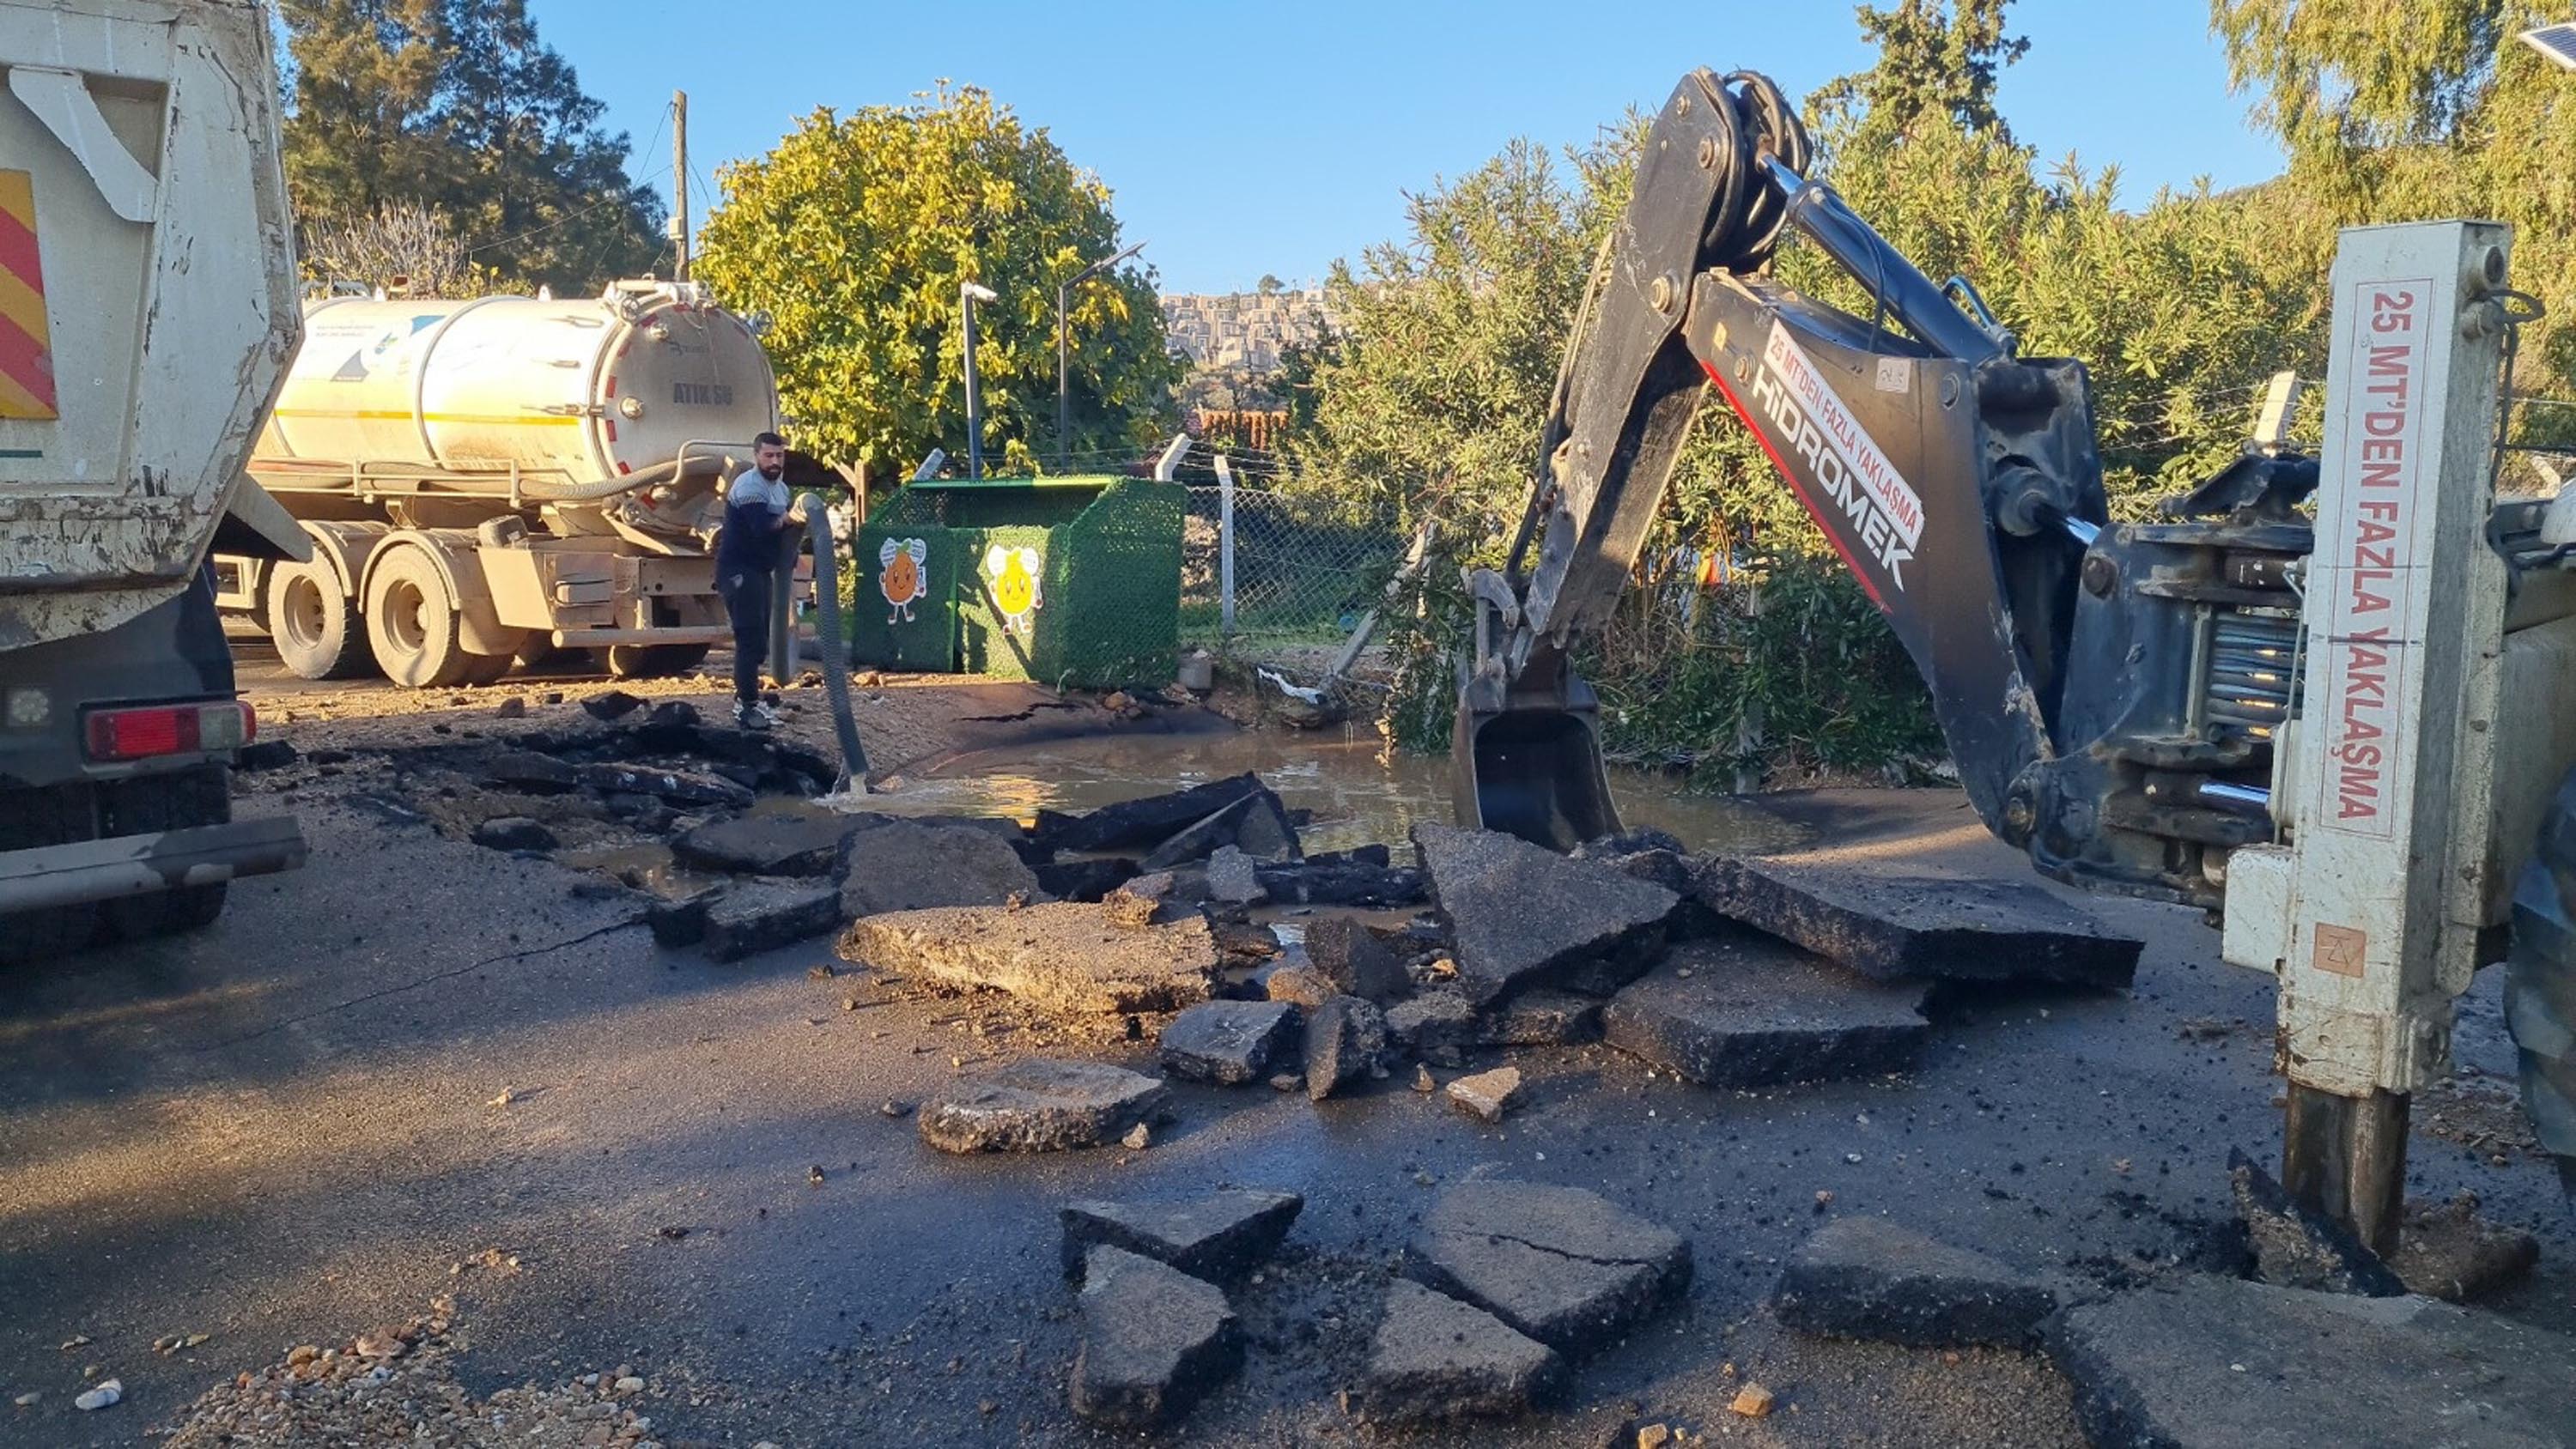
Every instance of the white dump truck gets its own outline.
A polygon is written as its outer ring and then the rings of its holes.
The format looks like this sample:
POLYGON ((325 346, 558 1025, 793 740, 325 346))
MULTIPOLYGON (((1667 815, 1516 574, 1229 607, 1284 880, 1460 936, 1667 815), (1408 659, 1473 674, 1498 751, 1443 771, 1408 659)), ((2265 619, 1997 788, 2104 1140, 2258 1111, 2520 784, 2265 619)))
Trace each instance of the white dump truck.
POLYGON ((720 486, 747 464, 755 435, 778 426, 774 374, 752 329, 690 282, 620 281, 595 298, 491 297, 461 301, 333 296, 306 304, 305 337, 249 470, 299 520, 314 545, 310 562, 279 563, 226 554, 217 559, 217 605, 266 629, 286 667, 305 678, 353 677, 375 671, 414 687, 491 682, 520 659, 567 649, 604 651, 609 669, 623 678, 682 672, 730 637, 706 545, 721 517, 720 486))
POLYGON ((228 880, 299 865, 306 847, 292 819, 230 820, 228 765, 255 725, 240 702, 206 567, 211 549, 268 559, 305 557, 304 534, 242 471, 298 336, 297 288, 276 110, 278 94, 268 14, 251 0, 0 1, 0 480, 0 963, 75 950, 103 930, 136 935, 203 925, 221 911, 228 880))

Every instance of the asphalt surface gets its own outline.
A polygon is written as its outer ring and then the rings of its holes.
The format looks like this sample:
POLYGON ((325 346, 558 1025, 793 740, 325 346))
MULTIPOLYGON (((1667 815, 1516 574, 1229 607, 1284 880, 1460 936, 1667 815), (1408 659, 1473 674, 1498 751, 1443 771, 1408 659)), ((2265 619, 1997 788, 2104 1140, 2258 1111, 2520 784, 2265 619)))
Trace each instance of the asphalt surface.
MULTIPOLYGON (((779 1445, 1094 1443, 1064 1408, 1076 1328, 1056 1260, 1055 1209, 1072 1197, 1176 1194, 1228 1183, 1302 1191, 1308 1201, 1280 1264, 1237 1297, 1253 1342, 1244 1374, 1197 1409, 1176 1442, 1319 1445, 1365 1438, 1334 1397, 1355 1380, 1392 1260, 1442 1183, 1485 1175, 1589 1186, 1691 1238, 1699 1270, 1686 1307, 1584 1365, 1565 1414, 1414 1442, 1597 1445, 1632 1416, 1761 1445, 2077 1443, 2065 1385, 2042 1359, 1995 1351, 1955 1355, 1798 1341, 1758 1309, 1782 1259, 1825 1214, 1884 1214, 1962 1246, 2102 1284, 2147 1277, 2197 1253, 2226 1210, 2228 1148, 2278 1158, 2269 980, 2219 964, 2216 935, 2182 910, 2103 900, 2089 907, 2149 943, 2134 992, 1990 997, 1944 1019, 1923 1070, 1905 1078, 1728 1095, 1685 1086, 1603 1048, 1510 1053, 1532 1080, 1529 1104, 1497 1129, 1470 1122, 1394 1080, 1351 1100, 1181 1087, 1179 1119, 1146 1151, 959 1160, 929 1151, 882 1103, 916 1101, 968 1066, 1040 1050, 1024 1031, 985 1037, 972 1002, 904 999, 861 974, 819 978, 827 941, 726 966, 655 948, 622 901, 578 898, 576 872, 474 848, 343 800, 294 800, 315 849, 305 871, 237 885, 226 917, 199 937, 134 945, 0 978, 0 1400, 40 1390, 34 1407, 0 1406, 0 1447, 139 1443, 218 1380, 419 1312, 436 1292, 459 1295, 464 1375, 477 1391, 625 1365, 697 1388, 651 1407, 664 1442, 779 1445), (94 1415, 71 1409, 86 1365, 123 1379, 126 1402, 94 1415), (1769 1420, 1731 1420, 1722 1407, 1746 1378, 1779 1395, 1769 1420), (197 1332, 207 1343, 164 1358, 154 1339, 197 1332)), ((2565 1331, 2576 1314, 2576 1229, 2542 1160, 2417 1136, 2410 1194, 2480 1193, 2489 1217, 2542 1233, 2543 1269, 2499 1309, 2565 1331)), ((2027 865, 1986 838, 1956 794, 1850 792, 1773 801, 1838 851, 2013 877, 2027 865)), ((2510 1068, 2491 972, 2464 1003, 2460 1058, 2488 1074, 2510 1068)), ((1081 1054, 1142 1062, 1146 1043, 1081 1054)))

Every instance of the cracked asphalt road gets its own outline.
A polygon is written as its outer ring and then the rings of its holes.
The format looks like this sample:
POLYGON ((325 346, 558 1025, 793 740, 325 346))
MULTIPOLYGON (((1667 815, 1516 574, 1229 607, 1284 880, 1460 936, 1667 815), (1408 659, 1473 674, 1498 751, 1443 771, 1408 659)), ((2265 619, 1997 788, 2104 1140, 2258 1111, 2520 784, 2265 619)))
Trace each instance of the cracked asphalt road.
MULTIPOLYGON (((1489 1129, 1408 1090, 1410 1070, 1354 1099, 1175 1086, 1180 1118, 1148 1152, 957 1160, 928 1151, 881 1103, 920 1099, 969 1061, 1038 1050, 1025 1034, 980 1037, 965 1002, 897 998, 862 975, 815 979, 827 941, 724 966, 656 949, 620 902, 575 898, 576 876, 311 797, 297 806, 315 849, 307 870, 242 885, 215 929, 0 980, 0 1399, 39 1390, 33 1408, 0 1407, 0 1447, 135 1444, 220 1379, 418 1312, 441 1290, 461 1298, 462 1373, 476 1391, 624 1365, 694 1388, 650 1407, 665 1442, 722 1444, 1100 1443, 1063 1408, 1075 1331, 1056 1259, 1055 1208, 1074 1197, 1176 1194, 1227 1183, 1301 1190, 1309 1200, 1279 1264, 1237 1298, 1253 1344, 1247 1370, 1188 1420, 1186 1442, 1320 1445, 1359 1437, 1333 1396, 1356 1378, 1390 1264, 1443 1183, 1480 1175, 1586 1185, 1692 1239, 1699 1269, 1686 1307, 1582 1367, 1567 1414, 1416 1442, 1592 1445, 1632 1414, 1764 1445, 2075 1443, 2066 1387, 2042 1360, 2006 1353, 1938 1354, 1797 1340, 1757 1309, 1782 1259, 1825 1213, 1883 1213, 1967 1248, 2096 1280, 2152 1273, 2225 1212, 2228 1147, 2278 1156, 2268 980, 2219 965, 2214 934, 2180 910, 2100 900, 2088 907, 2149 941, 2135 993, 1995 997, 1943 1022, 1915 1076, 1736 1095, 1687 1087, 1603 1048, 1510 1053, 1530 1079, 1527 1105, 1489 1129), (124 1380, 126 1403, 95 1415, 72 1410, 84 1365, 124 1380), (1770 1420, 1732 1421, 1722 1407, 1748 1377, 1780 1396, 1770 1420), (491 1247, 521 1259, 518 1273, 458 1266, 491 1247), (211 1340, 168 1358, 151 1341, 194 1332, 211 1340)), ((2478 1190, 2491 1218, 2541 1232, 2544 1268, 2501 1309, 2565 1331, 2576 1309, 2576 1232, 2544 1163, 2417 1136, 2412 1195, 2478 1190)), ((2027 870, 1946 793, 1841 792, 1772 800, 1833 850, 2010 877, 2027 870)), ((2492 1074, 2510 1068, 2490 972, 2464 1005, 2462 1061, 2492 1074)), ((1105 1055, 1141 1062, 1151 1041, 1105 1055)))

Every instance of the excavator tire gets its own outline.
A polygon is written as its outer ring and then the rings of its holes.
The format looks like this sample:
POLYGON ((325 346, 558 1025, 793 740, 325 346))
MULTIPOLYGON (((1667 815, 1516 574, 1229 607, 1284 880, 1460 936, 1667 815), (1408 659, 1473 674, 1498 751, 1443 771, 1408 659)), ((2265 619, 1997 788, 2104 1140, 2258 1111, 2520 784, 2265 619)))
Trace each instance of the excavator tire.
POLYGON ((2524 1103, 2542 1146, 2553 1154, 2572 1205, 2576 1203, 2576 771, 2562 784, 2544 822, 2533 857, 2517 885, 2512 907, 2512 935, 2505 992, 2505 1015, 2518 1049, 2524 1103))

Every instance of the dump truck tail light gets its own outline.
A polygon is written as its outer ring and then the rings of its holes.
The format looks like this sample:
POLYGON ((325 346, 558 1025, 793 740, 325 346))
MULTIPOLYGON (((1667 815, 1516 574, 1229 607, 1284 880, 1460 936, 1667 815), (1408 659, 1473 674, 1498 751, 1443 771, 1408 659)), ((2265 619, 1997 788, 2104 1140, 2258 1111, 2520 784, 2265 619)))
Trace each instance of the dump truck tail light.
POLYGON ((94 711, 86 717, 86 749, 92 760, 114 762, 181 754, 230 752, 251 740, 255 725, 250 707, 228 700, 222 702, 94 711))

